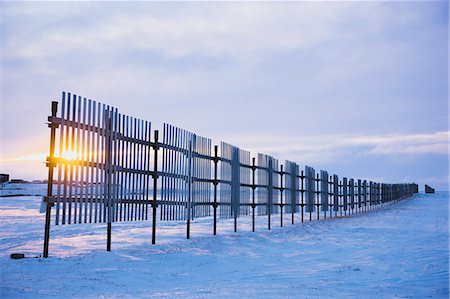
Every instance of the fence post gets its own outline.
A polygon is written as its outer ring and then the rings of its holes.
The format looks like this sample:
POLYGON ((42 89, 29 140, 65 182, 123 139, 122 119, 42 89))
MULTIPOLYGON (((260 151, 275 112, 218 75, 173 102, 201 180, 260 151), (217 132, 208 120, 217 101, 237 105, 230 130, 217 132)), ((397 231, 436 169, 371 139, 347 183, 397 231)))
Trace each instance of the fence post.
MULTIPOLYGON (((311 180, 311 174, 312 176, 311 170, 308 170, 307 177, 308 187, 309 187, 307 191, 307 196, 308 206, 312 206, 310 204, 310 197, 311 189, 314 189, 311 186, 311 181, 314 181, 314 174, 311 180)), ((308 207, 309 211, 309 221, 312 221, 312 211, 310 211, 314 208, 314 204, 313 202, 312 208, 308 207)))
POLYGON ((320 174, 321 174, 320 185, 320 193, 321 201, 324 205, 325 204, 323 208, 324 214, 324 219, 328 218, 327 217, 328 202, 328 178, 328 174, 325 174, 325 171, 321 171, 320 174), (324 179, 326 179, 327 180, 325 183, 324 179), (326 203, 324 203, 324 202, 326 198, 326 203), (327 191, 326 193, 324 192, 327 191))
MULTIPOLYGON (((48 257, 49 245, 50 230, 51 210, 53 203, 51 200, 53 191, 53 175, 55 164, 54 160, 55 140, 56 129, 58 126, 58 124, 52 122, 54 121, 49 117, 48 121, 51 122, 47 125, 51 128, 50 135, 50 149, 49 156, 47 159, 48 174, 47 193, 47 197, 44 199, 46 204, 45 229, 44 236, 43 257, 46 258, 48 257)), ((53 101, 51 111, 51 117, 56 117, 57 113, 58 102, 53 101)))
POLYGON ((217 206, 218 208, 217 199, 217 187, 218 183, 217 179, 218 165, 218 147, 216 144, 214 147, 214 179, 213 183, 214 187, 214 200, 213 204, 214 214, 213 233, 213 235, 216 235, 217 231, 217 206))
POLYGON ((255 191, 256 187, 255 182, 255 176, 256 168, 255 163, 255 159, 253 156, 252 161, 252 207, 252 231, 255 232, 255 210, 256 206, 255 201, 255 191))
POLYGON ((273 168, 273 163, 272 159, 269 159, 268 164, 268 230, 272 229, 271 228, 271 212, 273 205, 273 173, 272 166, 273 168))
POLYGON ((156 212, 158 204, 157 203, 157 191, 158 169, 158 157, 159 143, 158 145, 159 131, 155 129, 154 134, 154 143, 153 147, 154 151, 154 163, 153 184, 153 190, 152 211, 152 244, 156 244, 156 212))
POLYGON ((342 181, 341 179, 338 183, 338 200, 340 216, 341 218, 342 216, 343 202, 343 198, 342 194, 343 190, 342 188, 343 184, 342 185, 342 181))
POLYGON ((111 134, 112 120, 108 110, 108 115, 106 118, 105 142, 106 146, 105 158, 106 178, 106 184, 105 189, 106 187, 107 209, 108 207, 107 214, 107 247, 107 251, 110 252, 111 250, 111 244, 112 218, 111 211, 112 207, 111 194, 111 169, 112 167, 111 162, 111 157, 112 143, 111 134))
POLYGON ((316 198, 317 206, 317 220, 320 220, 320 204, 321 206, 320 199, 320 195, 319 190, 320 180, 319 173, 316 174, 315 182, 316 186, 316 190, 314 196, 316 198))
POLYGON ((280 226, 283 227, 283 165, 280 165, 280 226))
POLYGON ((303 224, 304 220, 304 191, 305 193, 304 186, 304 172, 305 171, 301 170, 301 178, 300 176, 301 182, 301 221, 303 224))
POLYGON ((189 141, 188 160, 188 187, 187 208, 187 218, 186 237, 188 239, 190 239, 190 226, 191 210, 192 190, 192 136, 189 141))
POLYGON ((298 196, 297 185, 298 187, 297 181, 298 167, 295 163, 294 165, 291 164, 290 172, 291 184, 291 224, 294 225, 295 217, 295 213, 297 208, 297 204, 296 204, 298 196))

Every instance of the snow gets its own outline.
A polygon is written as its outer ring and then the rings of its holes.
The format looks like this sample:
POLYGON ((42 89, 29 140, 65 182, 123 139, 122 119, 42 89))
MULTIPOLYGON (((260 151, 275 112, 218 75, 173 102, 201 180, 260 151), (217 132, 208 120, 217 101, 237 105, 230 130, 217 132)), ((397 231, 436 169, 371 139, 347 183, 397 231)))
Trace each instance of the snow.
POLYGON ((284 218, 285 227, 279 228, 279 215, 274 216, 272 230, 267 231, 267 217, 257 217, 257 232, 251 232, 251 217, 239 218, 238 233, 233 233, 233 220, 219 220, 218 236, 212 236, 212 218, 197 219, 192 224, 191 240, 186 240, 184 222, 158 222, 156 246, 151 244, 151 222, 144 222, 113 224, 112 252, 105 252, 106 226, 102 224, 89 224, 51 227, 50 258, 30 258, 15 260, 9 258, 10 253, 19 252, 31 257, 40 255, 42 250, 44 215, 39 213, 40 196, 0 197, 0 226, 1 298, 47 298, 52 297, 85 298, 237 298, 449 298, 449 236, 448 232, 449 192, 439 192, 435 194, 421 194, 381 209, 338 219, 316 221, 301 223, 297 214, 295 226, 290 224, 290 214, 284 218))

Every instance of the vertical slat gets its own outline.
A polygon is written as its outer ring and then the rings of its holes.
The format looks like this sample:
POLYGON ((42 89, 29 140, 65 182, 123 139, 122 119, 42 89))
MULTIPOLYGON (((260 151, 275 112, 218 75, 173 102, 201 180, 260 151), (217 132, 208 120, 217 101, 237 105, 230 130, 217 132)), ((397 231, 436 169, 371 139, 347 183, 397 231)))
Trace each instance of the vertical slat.
MULTIPOLYGON (((65 120, 64 116, 65 110, 66 94, 64 91, 62 94, 61 111, 60 115, 61 117, 61 121, 59 131, 59 157, 63 156, 62 155, 64 144, 64 134, 65 120)), ((58 225, 60 221, 61 197, 62 173, 63 165, 59 164, 58 167, 58 176, 57 193, 56 210, 55 225, 58 225)), ((63 207, 63 213, 65 212, 63 207)), ((66 167, 64 163, 64 168, 66 167)), ((64 219, 63 222, 64 224, 64 219)))
POLYGON ((129 132, 129 119, 128 115, 123 117, 124 134, 127 138, 124 143, 124 160, 125 170, 123 174, 124 202, 122 205, 122 217, 123 221, 129 221, 129 207, 130 187, 129 183, 130 171, 129 173, 130 165, 130 143, 128 139, 130 137, 129 132))
POLYGON ((187 158, 186 143, 186 139, 187 141, 186 135, 186 131, 180 129, 180 133, 182 137, 182 146, 183 152, 181 156, 182 177, 183 176, 181 184, 182 191, 179 205, 177 206, 178 212, 177 220, 184 220, 185 218, 185 207, 184 203, 186 199, 186 194, 187 190, 186 185, 187 178, 186 177, 187 171, 186 156, 187 158))
POLYGON ((367 195, 367 181, 365 180, 363 180, 363 201, 364 209, 366 209, 367 195))
MULTIPOLYGON (((203 182, 201 182, 197 181, 197 197, 195 200, 194 213, 194 217, 200 217, 203 215, 204 211, 204 206, 200 205, 200 206, 196 205, 199 203, 202 203, 204 199, 204 195, 203 182)), ((196 158, 197 169, 196 170, 196 178, 203 178, 203 169, 202 165, 203 160, 198 155, 196 158)), ((196 152, 200 154, 204 153, 203 152, 203 139, 202 137, 198 137, 196 141, 196 152)))
POLYGON ((184 136, 181 130, 182 129, 177 129, 177 147, 181 150, 177 151, 177 173, 179 174, 177 187, 178 191, 178 193, 173 212, 173 216, 175 220, 179 220, 181 218, 180 213, 180 208, 182 201, 184 189, 183 186, 184 171, 183 164, 183 157, 184 155, 182 151, 184 150, 184 136))
MULTIPOLYGON (((139 160, 140 152, 139 154, 140 146, 136 141, 139 138, 140 129, 139 124, 139 120, 136 118, 134 118, 134 139, 133 143, 134 147, 134 161, 133 170, 138 170, 139 168, 139 160)), ((134 212, 133 214, 134 216, 133 221, 135 221, 139 220, 139 173, 134 172, 134 177, 133 175, 134 180, 133 189, 134 198, 133 205, 134 212)))
MULTIPOLYGON (((77 163, 75 167, 75 197, 74 223, 81 223, 81 219, 82 207, 83 204, 80 197, 80 192, 79 188, 80 180, 81 168, 77 163), (78 215, 78 220, 77 218, 78 215)), ((81 102, 81 97, 77 95, 77 115, 76 119, 77 123, 76 132, 75 147, 75 155, 77 162, 80 158, 80 155, 82 147, 83 141, 81 138, 81 115, 82 111, 81 102)))
MULTIPOLYGON (((106 178, 107 174, 106 163, 106 148, 107 146, 106 141, 107 133, 106 129, 107 119, 107 107, 104 103, 102 106, 102 115, 101 119, 102 127, 102 135, 100 139, 101 141, 101 149, 102 151, 101 156, 101 160, 103 164, 101 167, 101 171, 100 180, 101 180, 100 187, 101 192, 99 208, 100 208, 99 218, 99 222, 106 222, 106 198, 107 196, 105 191, 106 185, 106 178)), ((108 109, 109 111, 109 106, 108 109)))
MULTIPOLYGON (((160 216, 160 220, 163 220, 163 215, 167 206, 165 202, 166 200, 166 188, 167 175, 163 175, 161 179, 161 195, 160 216)), ((167 173, 167 149, 164 147, 162 147, 162 165, 161 165, 163 173, 167 173)), ((163 145, 167 145, 167 124, 164 123, 163 126, 162 143, 163 145)))
MULTIPOLYGON (((167 176, 165 182, 165 203, 161 212, 163 220, 173 220, 170 218, 171 212, 172 207, 171 202, 171 194, 170 190, 172 178, 169 176, 172 174, 171 161, 171 157, 174 150, 171 148, 166 151, 165 164, 166 171, 168 175, 167 176)), ((167 124, 166 139, 165 141, 168 146, 173 146, 172 136, 173 132, 173 126, 167 124)))
MULTIPOLYGON (((145 200, 146 202, 145 195, 145 190, 146 186, 145 183, 146 175, 142 171, 141 176, 141 213, 140 220, 144 220, 145 216, 144 217, 145 209, 145 200)), ((141 147, 141 170, 144 171, 146 170, 146 145, 142 144, 141 147)), ((146 138, 146 122, 143 120, 141 120, 141 139, 143 142, 146 138)))
POLYGON ((183 130, 179 130, 182 135, 182 143, 183 153, 181 157, 182 159, 182 169, 183 167, 182 174, 183 172, 182 189, 183 189, 180 203, 177 208, 178 208, 178 220, 185 220, 186 218, 186 210, 187 188, 187 157, 188 153, 187 146, 187 131, 183 130))
MULTIPOLYGON (((95 164, 96 150, 96 138, 97 134, 94 130, 96 129, 96 105, 97 105, 96 101, 92 100, 90 104, 91 105, 90 132, 90 161, 95 164)), ((95 174, 96 166, 92 166, 90 169, 90 184, 89 193, 91 198, 90 205, 89 219, 89 223, 93 223, 95 218, 95 212, 94 208, 95 204, 95 192, 96 188, 95 183, 95 174)))
MULTIPOLYGON (((144 199, 145 201, 144 190, 145 187, 144 182, 144 176, 142 172, 141 172, 139 176, 140 178, 140 186, 139 190, 140 194, 140 205, 139 220, 143 220, 144 216, 144 199)), ((145 146, 142 144, 140 144, 140 170, 143 171, 145 170, 145 146)), ((145 129, 143 120, 140 120, 140 130, 141 128, 140 135, 140 140, 144 140, 144 135, 145 129)))
MULTIPOLYGON (((147 183, 146 194, 145 215, 145 220, 148 220, 148 211, 149 199, 150 179, 151 175, 147 175, 146 179, 147 183)), ((147 170, 150 171, 151 169, 151 147, 149 144, 147 147, 147 170)), ((146 135, 146 139, 149 143, 151 140, 151 124, 150 122, 146 122, 146 126, 147 130, 146 135)))
POLYGON ((333 175, 333 209, 335 212, 335 216, 339 209, 339 182, 338 177, 337 175, 333 175))
POLYGON ((131 137, 130 130, 131 132, 130 123, 130 117, 126 114, 124 121, 124 133, 127 138, 125 142, 124 149, 125 147, 124 162, 126 167, 126 171, 124 173, 124 201, 125 201, 122 208, 123 218, 124 221, 130 221, 130 216, 131 184, 131 174, 130 170, 132 166, 131 161, 132 152, 131 143, 129 139, 131 137))
POLYGON ((117 123, 116 138, 115 142, 117 143, 116 146, 117 150, 116 154, 117 158, 116 170, 116 190, 117 194, 116 213, 115 217, 116 221, 121 221, 122 211, 123 189, 122 181, 123 173, 122 169, 123 165, 123 143, 122 136, 123 138, 122 125, 122 116, 119 112, 117 115, 117 123))
POLYGON ((179 193, 180 185, 180 176, 181 172, 179 164, 180 154, 180 150, 182 149, 180 140, 181 140, 180 128, 175 128, 174 135, 174 143, 173 145, 178 149, 174 152, 173 156, 174 172, 176 176, 174 179, 174 199, 173 197, 170 213, 170 218, 174 220, 178 220, 179 216, 178 215, 178 209, 180 198, 180 191, 179 193))
MULTIPOLYGON (((128 209, 129 209, 128 213, 129 221, 133 221, 134 219, 134 203, 135 197, 134 199, 135 191, 134 193, 135 187, 135 173, 131 171, 130 170, 129 177, 129 200, 128 209)), ((132 141, 130 141, 130 169, 134 169, 135 167, 135 143, 132 141)), ((130 138, 133 139, 135 138, 135 133, 134 118, 130 116, 129 121, 129 130, 130 138)))
POLYGON ((310 217, 311 219, 311 212, 312 214, 315 210, 315 201, 314 203, 315 195, 315 173, 313 168, 311 167, 306 166, 305 169, 305 181, 306 197, 307 201, 306 206, 306 212, 310 213, 310 217))
POLYGON ((168 170, 171 176, 168 180, 168 205, 166 209, 166 216, 165 216, 167 220, 176 220, 175 207, 176 202, 175 201, 175 194, 174 190, 176 182, 176 178, 174 177, 177 173, 175 167, 174 161, 178 148, 177 150, 176 135, 178 130, 179 129, 171 125, 168 134, 168 142, 173 148, 168 154, 167 160, 168 166, 168 170))
POLYGON ((174 162, 174 158, 177 152, 176 145, 176 134, 177 128, 173 126, 170 126, 169 134, 168 139, 169 137, 169 143, 172 147, 176 148, 168 153, 168 168, 170 175, 168 182, 168 205, 166 209, 166 220, 175 220, 174 208, 175 200, 174 192, 175 180, 174 176, 176 173, 174 162))
MULTIPOLYGON (((213 165, 212 160, 210 160, 206 163, 208 164, 209 174, 209 178, 212 179, 213 179, 213 165)), ((213 156, 213 147, 212 140, 210 139, 208 139, 208 156, 213 156)), ((211 202, 211 199, 213 195, 211 190, 212 186, 209 184, 207 184, 208 192, 208 201, 211 202)), ((211 216, 211 206, 208 205, 208 215, 211 216)))
POLYGON ((174 165, 174 173, 176 174, 176 178, 174 180, 174 197, 172 202, 171 211, 171 219, 176 220, 177 220, 177 209, 179 197, 179 184, 180 180, 179 177, 180 173, 179 164, 180 142, 180 130, 177 128, 174 133, 174 141, 175 139, 174 145, 177 149, 174 153, 173 163, 174 165))
MULTIPOLYGON (((207 213, 207 208, 208 206, 206 205, 207 199, 206 201, 207 193, 206 184, 205 182, 201 182, 202 190, 202 201, 201 199, 202 204, 201 209, 201 213, 200 217, 203 217, 208 216, 207 213)), ((201 158, 200 161, 201 169, 200 167, 201 171, 200 177, 204 180, 207 176, 205 159, 201 158)), ((202 137, 201 140, 201 149, 202 155, 206 155, 206 139, 202 137)))
MULTIPOLYGON (((87 223, 88 202, 84 200, 88 198, 86 192, 85 194, 86 188, 86 183, 88 180, 88 171, 86 170, 86 166, 81 166, 81 175, 80 196, 83 203, 83 215, 82 220, 80 217, 80 222, 87 223), (86 178, 85 176, 86 173, 86 178)), ((83 128, 82 133, 82 142, 81 149, 82 147, 81 158, 82 161, 86 161, 88 158, 87 154, 88 138, 87 133, 85 128, 83 128)), ((87 99, 83 97, 83 113, 82 122, 83 126, 87 125, 86 119, 87 99)), ((80 215, 81 217, 81 212, 80 215)))
MULTIPOLYGON (((174 208, 173 204, 172 191, 171 192, 173 178, 169 176, 166 181, 166 204, 165 208, 163 212, 163 216, 164 220, 174 220, 175 215, 173 213, 174 208)), ((169 175, 173 175, 174 171, 173 172, 172 158, 176 150, 172 149, 166 152, 166 168, 169 175)), ((176 130, 172 125, 168 125, 167 130, 167 134, 166 141, 168 145, 173 146, 175 145, 173 139, 174 131, 176 130)))
POLYGON ((181 208, 184 200, 185 188, 185 173, 186 169, 185 164, 185 142, 184 144, 185 137, 184 132, 180 129, 178 129, 178 132, 180 140, 179 146, 180 146, 181 151, 179 154, 180 163, 179 161, 180 173, 180 181, 179 186, 180 192, 177 203, 175 207, 175 218, 176 220, 180 220, 184 218, 183 212, 181 208))
MULTIPOLYGON (((94 210, 95 212, 94 217, 94 221, 95 223, 99 222, 98 216, 99 210, 99 185, 100 181, 99 177, 100 169, 99 167, 96 167, 95 172, 95 193, 94 210)), ((96 164, 101 162, 100 157, 100 138, 101 134, 98 130, 95 136, 96 136, 96 143, 95 160, 96 164)), ((99 103, 95 103, 97 104, 93 106, 97 108, 97 129, 100 129, 101 113, 101 104, 99 103)))
POLYGON ((197 171, 198 169, 197 164, 198 160, 196 156, 197 147, 197 142, 196 135, 194 134, 192 135, 191 144, 192 148, 191 149, 191 195, 189 216, 192 221, 195 217, 195 206, 197 198, 197 188, 198 182, 195 180, 197 176, 197 171))
MULTIPOLYGON (((127 194, 126 215, 126 221, 130 221, 131 219, 132 214, 131 210, 132 190, 132 175, 130 171, 128 171, 127 176, 127 194)), ((132 145, 130 141, 128 141, 127 144, 127 158, 128 168, 131 169, 132 167, 132 145)), ((126 120, 127 126, 127 136, 131 138, 132 136, 132 121, 131 117, 127 116, 126 120)))
MULTIPOLYGON (((68 215, 68 205, 69 205, 67 201, 68 193, 68 187, 69 171, 70 171, 68 163, 64 163, 63 186, 63 197, 62 220, 62 224, 66 224, 68 215)), ((65 126, 64 140, 64 144, 62 152, 63 153, 67 152, 69 147, 69 139, 70 141, 69 132, 69 126, 65 126)), ((66 120, 70 120, 71 97, 71 93, 67 93, 67 105, 65 118, 66 120)))
POLYGON ((343 179, 343 207, 345 212, 345 214, 348 209, 348 197, 347 199, 348 193, 348 188, 347 190, 348 184, 347 179, 345 176, 343 179))
MULTIPOLYGON (((145 220, 146 218, 146 212, 147 192, 148 188, 147 184, 147 180, 148 174, 144 174, 141 176, 142 180, 142 203, 141 216, 141 220, 145 220)), ((148 160, 147 162, 148 152, 147 153, 148 148, 147 145, 143 145, 142 148, 142 170, 147 172, 148 171, 148 160)), ((147 141, 148 127, 147 121, 142 120, 142 139, 143 141, 147 141)))
MULTIPOLYGON (((132 221, 135 221, 137 218, 137 214, 138 208, 137 203, 138 199, 138 195, 137 191, 138 187, 138 177, 137 173, 133 173, 133 199, 132 210, 133 208, 132 217, 132 221)), ((135 142, 133 142, 133 169, 136 169, 138 165, 138 144, 135 142)), ((137 139, 138 137, 138 123, 136 118, 133 118, 133 139, 137 139)))
MULTIPOLYGON (((173 176, 174 175, 176 174, 174 167, 174 158, 176 150, 172 150, 169 154, 168 160, 169 166, 169 171, 171 175, 169 179, 168 189, 169 205, 167 209, 166 210, 166 219, 171 220, 173 220, 172 215, 173 206, 174 200, 174 190, 175 180, 173 176)), ((170 127, 169 142, 171 146, 175 146, 176 142, 175 141, 175 136, 176 128, 173 126, 170 127)))
MULTIPOLYGON (((92 130, 93 128, 93 124, 95 121, 95 112, 93 113, 93 103, 94 107, 96 102, 92 103, 92 99, 88 99, 88 137, 87 154, 87 158, 89 162, 93 162, 93 154, 94 156, 93 150, 94 152, 93 142, 94 134, 92 130)), ((88 177, 87 182, 86 188, 87 188, 86 192, 89 197, 89 218, 86 222, 92 223, 93 199, 93 172, 95 167, 92 166, 87 168, 88 177)))
MULTIPOLYGON (((127 155, 128 157, 127 146, 128 141, 124 140, 123 140, 121 144, 121 153, 122 151, 121 158, 122 162, 121 163, 123 170, 121 176, 121 198, 120 213, 120 217, 121 221, 125 221, 126 219, 126 215, 127 193, 127 171, 128 163, 127 165, 128 160, 127 155)), ((122 115, 121 120, 121 132, 124 137, 129 137, 127 136, 126 125, 127 127, 126 120, 126 115, 122 115)))
POLYGON ((103 175, 104 182, 103 187, 104 185, 103 211, 103 222, 110 223, 111 217, 111 191, 110 187, 111 181, 110 171, 111 147, 110 148, 111 142, 111 118, 110 107, 108 104, 104 113, 104 127, 105 131, 104 142, 104 177, 103 175))
POLYGON ((354 187, 354 180, 352 177, 349 181, 349 185, 350 201, 350 207, 353 213, 355 200, 354 187))
MULTIPOLYGON (((72 153, 75 153, 76 160, 80 159, 78 158, 81 148, 80 131, 81 131, 80 127, 81 107, 81 97, 77 95, 76 100, 76 109, 74 109, 75 113, 74 121, 78 122, 75 129, 74 140, 74 145, 72 149, 72 153)), ((73 210, 73 222, 77 224, 77 217, 81 212, 82 208, 81 207, 82 204, 79 195, 78 191, 79 177, 80 167, 76 164, 73 166, 74 170, 74 176, 73 187, 74 191, 73 192, 74 203, 73 210)))
POLYGON ((104 119, 103 112, 105 108, 103 104, 99 103, 98 108, 98 125, 99 131, 97 135, 98 146, 98 155, 97 159, 99 164, 97 176, 97 201, 96 222, 101 223, 102 221, 102 215, 103 207, 102 209, 103 197, 103 169, 104 157, 103 159, 104 151, 104 147, 103 149, 104 144, 103 127, 104 119))
POLYGON ((326 211, 328 211, 328 173, 325 171, 321 170, 320 174, 321 176, 321 191, 320 189, 321 194, 321 198, 322 212, 323 210, 326 214, 326 211))
POLYGON ((362 180, 358 179, 358 184, 357 188, 358 192, 358 207, 361 211, 362 203, 362 196, 361 181, 362 180))
POLYGON ((116 189, 116 203, 115 220, 116 222, 121 221, 122 195, 123 192, 122 187, 122 179, 123 155, 122 146, 123 142, 122 137, 122 116, 117 110, 117 114, 116 118, 117 124, 115 132, 115 136, 116 150, 115 154, 116 158, 115 171, 116 175, 115 179, 116 189))
POLYGON ((112 143, 113 151, 113 165, 112 170, 113 186, 112 184, 113 190, 113 197, 114 201, 113 206, 113 215, 112 220, 118 222, 118 210, 120 197, 119 194, 119 175, 118 168, 120 156, 119 157, 120 148, 120 144, 118 138, 119 135, 120 115, 117 108, 113 108, 113 129, 112 136, 113 136, 112 140, 113 144, 112 143))
MULTIPOLYGON (((73 186, 74 172, 76 171, 76 167, 71 164, 69 168, 69 200, 68 223, 71 224, 73 220, 72 217, 76 211, 76 202, 73 200, 74 196, 74 190, 73 186), (72 213, 72 209, 73 207, 74 211, 72 213)), ((75 145, 76 131, 75 127, 71 127, 71 134, 69 151, 72 153, 75 151, 75 145)), ((77 96, 73 94, 72 104, 73 102, 72 109, 72 115, 71 119, 72 121, 76 121, 77 96)))
MULTIPOLYGON (((137 198, 138 202, 136 206, 137 206, 137 220, 142 220, 142 199, 143 201, 142 192, 142 173, 138 173, 137 176, 138 180, 137 185, 137 198)), ((137 164, 138 170, 142 170, 143 154, 142 144, 140 142, 137 146, 138 150, 138 159, 137 164)), ((143 129, 142 127, 142 123, 140 119, 138 119, 137 122, 137 131, 138 139, 142 141, 142 133, 143 129)))
MULTIPOLYGON (((171 212, 173 208, 173 196, 172 192, 173 176, 172 178, 173 172, 172 158, 173 156, 175 151, 176 150, 172 149, 167 152, 167 170, 169 174, 168 178, 167 179, 167 204, 166 208, 164 212, 164 219, 167 220, 173 220, 171 217, 171 212)), ((171 124, 168 128, 168 130, 167 141, 170 146, 174 146, 174 131, 177 129, 173 126, 171 124)))

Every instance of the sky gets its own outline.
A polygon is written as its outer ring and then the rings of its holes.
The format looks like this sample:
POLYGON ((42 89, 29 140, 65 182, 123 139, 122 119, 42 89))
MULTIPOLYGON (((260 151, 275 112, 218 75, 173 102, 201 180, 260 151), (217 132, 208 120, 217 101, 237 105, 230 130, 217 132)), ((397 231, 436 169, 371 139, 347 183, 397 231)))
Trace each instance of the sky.
POLYGON ((10 173, 11 178, 46 179, 47 173, 44 161, 49 149, 49 130, 46 124, 52 100, 59 100, 64 90, 117 107, 121 113, 152 121, 154 129, 166 122, 212 139, 214 144, 224 141, 251 151, 253 157, 260 153, 270 154, 282 161, 286 159, 343 176, 389 183, 413 182, 430 185, 439 190, 449 190, 449 130, 448 73, 449 9, 447 1, 410 1, 246 2, 131 2, 15 2, 1 1, 0 6, 0 141, 0 173, 10 173))

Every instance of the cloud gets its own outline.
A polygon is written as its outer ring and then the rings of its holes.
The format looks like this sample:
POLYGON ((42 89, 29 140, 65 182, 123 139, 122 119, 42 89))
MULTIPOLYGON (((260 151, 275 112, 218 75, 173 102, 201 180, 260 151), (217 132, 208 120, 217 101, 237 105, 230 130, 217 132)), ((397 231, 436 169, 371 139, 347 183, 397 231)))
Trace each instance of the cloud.
MULTIPOLYGON (((444 2, 338 2, 175 3, 156 3, 152 2, 114 3, 85 2, 65 3, 2 2, 0 13, 2 18, 0 68, 2 84, 1 97, 1 155, 7 158, 46 151, 49 131, 44 123, 49 111, 49 102, 58 98, 62 91, 69 91, 118 107, 121 112, 152 121, 156 129, 163 122, 168 122, 201 135, 231 142, 243 148, 313 165, 345 161, 355 170, 365 171, 350 162, 357 157, 359 164, 369 161, 374 165, 402 155, 409 157, 438 156, 442 165, 447 146, 443 141, 448 135, 448 3, 444 2)), ((423 167, 412 170, 427 177, 423 167)), ((381 171, 375 177, 385 176, 381 171)))
MULTIPOLYGON (((34 36, 26 35, 27 39, 16 39, 6 38, 6 48, 12 56, 17 58, 34 59, 47 58, 50 51, 53 55, 60 55, 81 48, 96 51, 107 51, 122 45, 126 48, 136 48, 160 52, 169 57, 175 58, 195 54, 210 56, 220 56, 224 55, 236 57, 260 51, 303 49, 310 48, 325 40, 337 32, 335 25, 351 12, 352 5, 341 5, 332 7, 328 5, 309 3, 294 4, 288 3, 281 5, 266 3, 260 5, 241 3, 231 5, 220 3, 216 5, 198 5, 194 7, 180 5, 167 12, 168 6, 155 3, 137 4, 125 10, 129 13, 122 13, 120 5, 106 6, 100 4, 80 5, 86 9, 93 7, 95 12, 102 6, 109 14, 100 15, 88 14, 80 18, 78 23, 74 22, 65 23, 59 17, 56 25, 62 25, 62 31, 55 28, 34 36)), ((9 9, 6 14, 10 19, 21 16, 21 12, 9 9)), ((65 11, 66 19, 70 20, 80 14, 79 8, 72 13, 65 11)), ((65 6, 46 4, 50 7, 64 9, 65 6)))
POLYGON ((308 161, 308 163, 325 163, 338 159, 360 157, 389 156, 408 155, 412 156, 417 155, 448 155, 449 151, 449 131, 440 131, 426 134, 399 134, 377 135, 344 134, 340 135, 326 135, 304 136, 300 138, 294 138, 291 136, 263 135, 255 136, 237 136, 232 139, 235 144, 241 144, 243 148, 248 147, 259 152, 270 153, 276 157, 290 158, 294 161, 308 161))
POLYGON ((373 149, 369 150, 371 154, 377 154, 381 155, 386 154, 440 154, 445 155, 449 153, 449 131, 442 131, 429 134, 392 135, 386 136, 375 136, 371 138, 357 138, 356 141, 365 144, 369 144, 373 145, 373 149))

